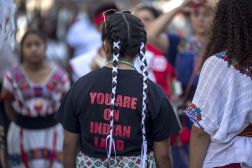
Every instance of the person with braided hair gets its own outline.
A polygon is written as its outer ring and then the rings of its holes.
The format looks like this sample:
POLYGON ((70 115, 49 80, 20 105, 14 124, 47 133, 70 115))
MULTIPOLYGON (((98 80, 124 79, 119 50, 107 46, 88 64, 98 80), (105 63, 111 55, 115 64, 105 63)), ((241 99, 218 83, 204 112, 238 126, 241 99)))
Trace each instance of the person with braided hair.
MULTIPOLYGON (((153 57, 149 64, 150 70, 151 71, 152 71, 155 76, 156 82, 162 88, 169 98, 170 100, 173 96, 171 84, 173 80, 175 77, 175 71, 165 57, 163 52, 162 52, 151 44, 147 39, 146 50, 152 53, 153 57)), ((134 14, 144 23, 145 29, 148 29, 152 22, 158 17, 162 14, 158 9, 153 6, 143 4, 136 7, 134 14)))
POLYGON ((219 0, 209 41, 206 51, 204 60, 205 60, 200 76, 199 83, 193 99, 193 103, 185 112, 191 119, 194 123, 192 130, 190 141, 190 168, 207 168, 211 167, 226 168, 252 168, 252 75, 252 54, 251 50, 252 42, 252 27, 251 23, 252 17, 252 1, 248 0, 219 0))
POLYGON ((114 167, 131 168, 135 167, 144 168, 148 167, 153 168, 157 167, 164 168, 168 168, 172 166, 169 151, 169 136, 177 134, 180 128, 175 114, 165 94, 161 88, 148 79, 147 66, 145 55, 146 34, 143 23, 136 17, 129 12, 116 12, 112 9, 104 13, 106 19, 102 27, 102 33, 103 47, 107 60, 107 65, 88 74, 79 79, 72 87, 63 101, 61 106, 57 115, 58 120, 62 123, 65 130, 64 135, 63 159, 64 167, 71 168, 75 167, 80 168, 97 168, 114 167), (143 74, 138 73, 134 66, 134 61, 138 56, 142 63, 141 69, 143 74), (78 142, 80 140, 80 152, 76 157, 78 142))

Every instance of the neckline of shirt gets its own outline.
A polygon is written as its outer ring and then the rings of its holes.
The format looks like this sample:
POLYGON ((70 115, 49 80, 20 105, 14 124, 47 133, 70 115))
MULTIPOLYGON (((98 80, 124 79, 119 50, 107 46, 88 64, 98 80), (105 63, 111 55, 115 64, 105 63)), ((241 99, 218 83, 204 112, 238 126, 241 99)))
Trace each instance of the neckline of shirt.
MULTIPOLYGON (((122 69, 118 68, 118 71, 123 72, 134 72, 132 73, 138 72, 136 70, 132 69, 122 69)), ((105 66, 103 67, 102 68, 102 69, 112 71, 112 68, 110 67, 105 66)))

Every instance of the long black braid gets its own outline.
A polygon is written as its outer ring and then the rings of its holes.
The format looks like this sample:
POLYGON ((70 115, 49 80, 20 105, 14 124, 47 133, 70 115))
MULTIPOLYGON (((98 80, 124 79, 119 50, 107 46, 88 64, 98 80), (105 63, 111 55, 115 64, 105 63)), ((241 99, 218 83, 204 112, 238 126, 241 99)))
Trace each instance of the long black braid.
POLYGON ((142 122, 141 120, 143 142, 141 155, 142 159, 141 167, 145 166, 147 151, 147 144, 145 126, 145 118, 147 110, 147 75, 148 77, 147 68, 147 63, 144 55, 145 55, 146 32, 145 31, 144 26, 140 20, 140 19, 129 13, 124 13, 116 13, 112 15, 106 20, 106 24, 103 25, 102 32, 102 39, 108 41, 112 47, 113 62, 112 77, 112 91, 110 121, 110 134, 107 138, 107 141, 109 141, 108 158, 110 159, 112 147, 115 149, 113 138, 113 113, 116 96, 116 92, 118 69, 118 64, 119 58, 122 58, 126 56, 133 59, 138 56, 139 56, 142 62, 141 68, 143 76, 143 90, 142 113, 142 122))
POLYGON ((116 41, 120 41, 120 57, 129 56, 133 58, 134 58, 138 55, 140 47, 142 42, 146 43, 146 33, 144 29, 144 26, 140 20, 133 15, 129 13, 116 13, 110 16, 109 16, 107 20, 106 21, 106 27, 104 23, 102 30, 102 41, 107 40, 109 41, 111 46, 113 46, 113 42, 116 41))

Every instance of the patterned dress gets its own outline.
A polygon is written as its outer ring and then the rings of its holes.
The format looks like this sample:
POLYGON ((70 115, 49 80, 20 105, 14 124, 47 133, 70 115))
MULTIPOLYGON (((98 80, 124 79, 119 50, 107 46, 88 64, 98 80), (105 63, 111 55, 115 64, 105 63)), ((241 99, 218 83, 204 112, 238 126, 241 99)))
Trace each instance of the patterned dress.
MULTIPOLYGON (((109 160, 106 158, 94 158, 86 155, 81 152, 80 152, 77 157, 76 162, 76 168, 107 168, 108 166, 109 160)), ((116 157, 111 159, 110 162, 110 167, 113 168, 140 168, 141 158, 140 156, 118 156, 116 157)), ((147 161, 146 168, 156 168, 157 166, 157 164, 153 152, 150 152, 147 158, 147 161)))
POLYGON ((66 93, 69 90, 70 84, 68 76, 65 71, 53 64, 51 64, 52 71, 46 80, 42 84, 38 84, 31 81, 20 66, 17 66, 6 74, 3 85, 4 91, 3 95, 5 99, 12 99, 12 106, 16 113, 17 117, 17 121, 11 123, 7 136, 7 140, 9 159, 10 167, 15 168, 62 168, 62 156, 63 134, 63 127, 54 120, 54 116, 60 104, 62 98, 66 93))

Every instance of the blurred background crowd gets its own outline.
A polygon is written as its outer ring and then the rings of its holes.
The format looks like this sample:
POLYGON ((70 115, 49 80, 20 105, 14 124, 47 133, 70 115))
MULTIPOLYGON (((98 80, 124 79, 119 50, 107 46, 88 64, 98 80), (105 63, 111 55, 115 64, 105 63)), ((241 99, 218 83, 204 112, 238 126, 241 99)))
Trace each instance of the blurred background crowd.
MULTIPOLYGON (((27 30, 34 29, 41 31, 45 36, 47 40, 47 45, 45 55, 48 61, 56 63, 65 70, 68 74, 72 83, 89 72, 103 66, 106 60, 102 50, 102 43, 100 30, 103 22, 103 17, 102 13, 109 8, 120 10, 129 10, 142 20, 146 29, 148 39, 146 56, 148 61, 149 78, 161 86, 167 95, 177 113, 182 129, 178 136, 172 138, 172 146, 173 158, 175 167, 180 168, 187 167, 188 163, 188 147, 191 123, 182 113, 187 103, 191 101, 196 88, 200 69, 202 55, 207 39, 208 33, 214 13, 214 2, 210 1, 194 0, 190 6, 181 6, 184 0, 88 0, 16 0, 16 14, 15 21, 16 27, 15 44, 14 53, 7 45, 0 56, 0 66, 1 70, 0 75, 1 80, 8 69, 20 61, 20 43, 23 36, 27 30)), ((137 59, 134 65, 138 66, 137 59)))
MULTIPOLYGON (((16 27, 17 25, 16 39, 17 43, 16 48, 18 51, 18 45, 24 33, 29 29, 38 29, 44 33, 47 36, 48 40, 46 55, 48 59, 58 63, 65 68, 69 68, 69 60, 75 57, 77 57, 88 52, 101 47, 101 40, 100 33, 95 22, 95 18, 98 14, 96 10, 98 6, 109 2, 113 0, 106 1, 102 0, 44 0, 16 0, 17 9, 16 18, 16 27)), ((138 6, 145 5, 154 7, 161 12, 167 12, 178 6, 182 3, 182 0, 158 1, 144 0, 146 1, 136 0, 114 0, 119 10, 133 10, 138 6)), ((167 31, 181 36, 186 36, 191 34, 192 30, 187 16, 181 15, 178 14, 172 23, 167 26, 167 31)))

